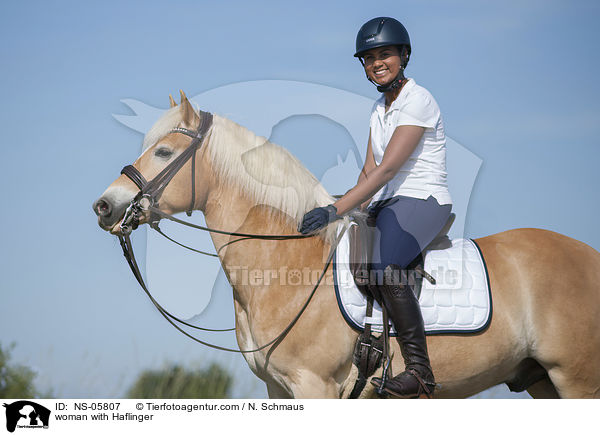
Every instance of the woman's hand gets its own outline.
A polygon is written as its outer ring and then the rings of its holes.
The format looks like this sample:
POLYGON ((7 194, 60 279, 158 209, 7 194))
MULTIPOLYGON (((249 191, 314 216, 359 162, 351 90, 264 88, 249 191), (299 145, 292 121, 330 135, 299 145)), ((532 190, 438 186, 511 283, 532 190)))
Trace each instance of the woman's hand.
POLYGON ((298 229, 299 232, 306 235, 318 231, 330 223, 341 218, 337 213, 337 209, 332 205, 327 205, 329 206, 316 208, 308 212, 304 215, 301 223, 298 229))

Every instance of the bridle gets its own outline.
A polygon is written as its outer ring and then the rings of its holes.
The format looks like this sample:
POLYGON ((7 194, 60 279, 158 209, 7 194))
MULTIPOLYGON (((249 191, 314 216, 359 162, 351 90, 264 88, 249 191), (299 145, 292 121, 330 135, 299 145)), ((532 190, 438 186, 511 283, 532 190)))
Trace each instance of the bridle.
POLYGON ((199 111, 200 119, 200 125, 196 131, 180 127, 173 128, 169 133, 180 133, 192 138, 190 145, 149 182, 133 165, 127 165, 121 170, 121 174, 127 176, 139 189, 126 210, 120 226, 121 234, 117 235, 124 255, 136 279, 146 294, 162 316, 174 327, 186 336, 199 343, 215 349, 231 352, 244 353, 256 352, 281 341, 293 327, 310 303, 332 260, 335 250, 347 227, 343 226, 331 248, 324 267, 310 294, 298 313, 281 333, 271 341, 255 349, 249 350, 230 349, 202 341, 182 329, 177 323, 202 331, 219 332, 232 331, 236 328, 219 329, 202 328, 184 321, 176 317, 163 308, 151 294, 138 267, 130 237, 131 232, 139 226, 140 217, 145 213, 149 213, 149 226, 171 241, 185 248, 201 254, 217 257, 221 249, 233 243, 248 239, 281 240, 301 239, 315 236, 299 234, 281 235, 253 234, 224 231, 190 223, 172 216, 159 209, 158 202, 164 190, 172 179, 190 158, 192 169, 192 192, 190 204, 186 212, 189 217, 194 209, 195 197, 195 158, 197 150, 201 147, 212 125, 213 115, 207 112, 199 111), (176 241, 165 234, 159 227, 159 221, 164 218, 189 227, 211 232, 239 237, 221 246, 216 254, 209 253, 192 248, 176 241))
POLYGON ((200 111, 200 125, 196 131, 180 127, 173 128, 169 133, 180 133, 192 138, 190 145, 157 175, 150 182, 132 165, 125 166, 121 172, 137 185, 140 190, 132 200, 126 212, 120 227, 123 234, 130 234, 132 230, 136 229, 139 223, 140 213, 150 208, 158 206, 158 200, 169 183, 190 158, 191 159, 192 173, 192 191, 190 205, 186 213, 190 216, 194 207, 195 197, 195 157, 198 150, 212 125, 213 114, 200 111))

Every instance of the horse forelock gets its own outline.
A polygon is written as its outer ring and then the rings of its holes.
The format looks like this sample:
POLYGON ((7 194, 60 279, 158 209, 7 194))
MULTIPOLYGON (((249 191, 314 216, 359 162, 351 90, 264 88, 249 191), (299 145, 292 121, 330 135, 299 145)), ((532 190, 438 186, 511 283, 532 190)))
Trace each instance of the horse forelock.
POLYGON ((150 129, 145 136, 143 142, 142 153, 155 144, 168 134, 173 128, 178 127, 182 120, 180 107, 176 106, 167 110, 164 114, 150 129))

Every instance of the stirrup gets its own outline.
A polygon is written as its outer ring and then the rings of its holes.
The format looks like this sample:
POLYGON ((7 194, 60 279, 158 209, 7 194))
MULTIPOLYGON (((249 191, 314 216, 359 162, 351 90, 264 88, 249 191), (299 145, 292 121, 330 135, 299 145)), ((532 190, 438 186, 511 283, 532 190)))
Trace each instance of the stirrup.
POLYGON ((435 389, 435 382, 433 385, 431 384, 428 385, 422 378, 420 374, 415 370, 411 368, 411 369, 406 370, 409 372, 416 378, 419 383, 422 390, 417 392, 417 397, 419 397, 423 394, 425 394, 426 398, 431 399, 433 393, 435 389))

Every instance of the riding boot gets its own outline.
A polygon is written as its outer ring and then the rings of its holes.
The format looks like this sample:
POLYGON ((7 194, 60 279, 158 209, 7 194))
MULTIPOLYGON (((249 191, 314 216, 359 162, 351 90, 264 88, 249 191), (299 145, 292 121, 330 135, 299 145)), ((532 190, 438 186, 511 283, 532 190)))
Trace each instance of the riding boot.
MULTIPOLYGON (((416 398, 423 395, 430 397, 435 387, 435 382, 428 355, 424 327, 424 322, 418 301, 412 290, 410 285, 401 283, 400 276, 402 269, 396 265, 389 265, 384 272, 384 283, 378 290, 389 317, 394 325, 397 332, 397 337, 405 365, 405 371, 391 379, 386 379, 384 386, 386 392, 401 398, 416 398)), ((379 388, 381 384, 381 378, 373 378, 371 382, 379 388)))

